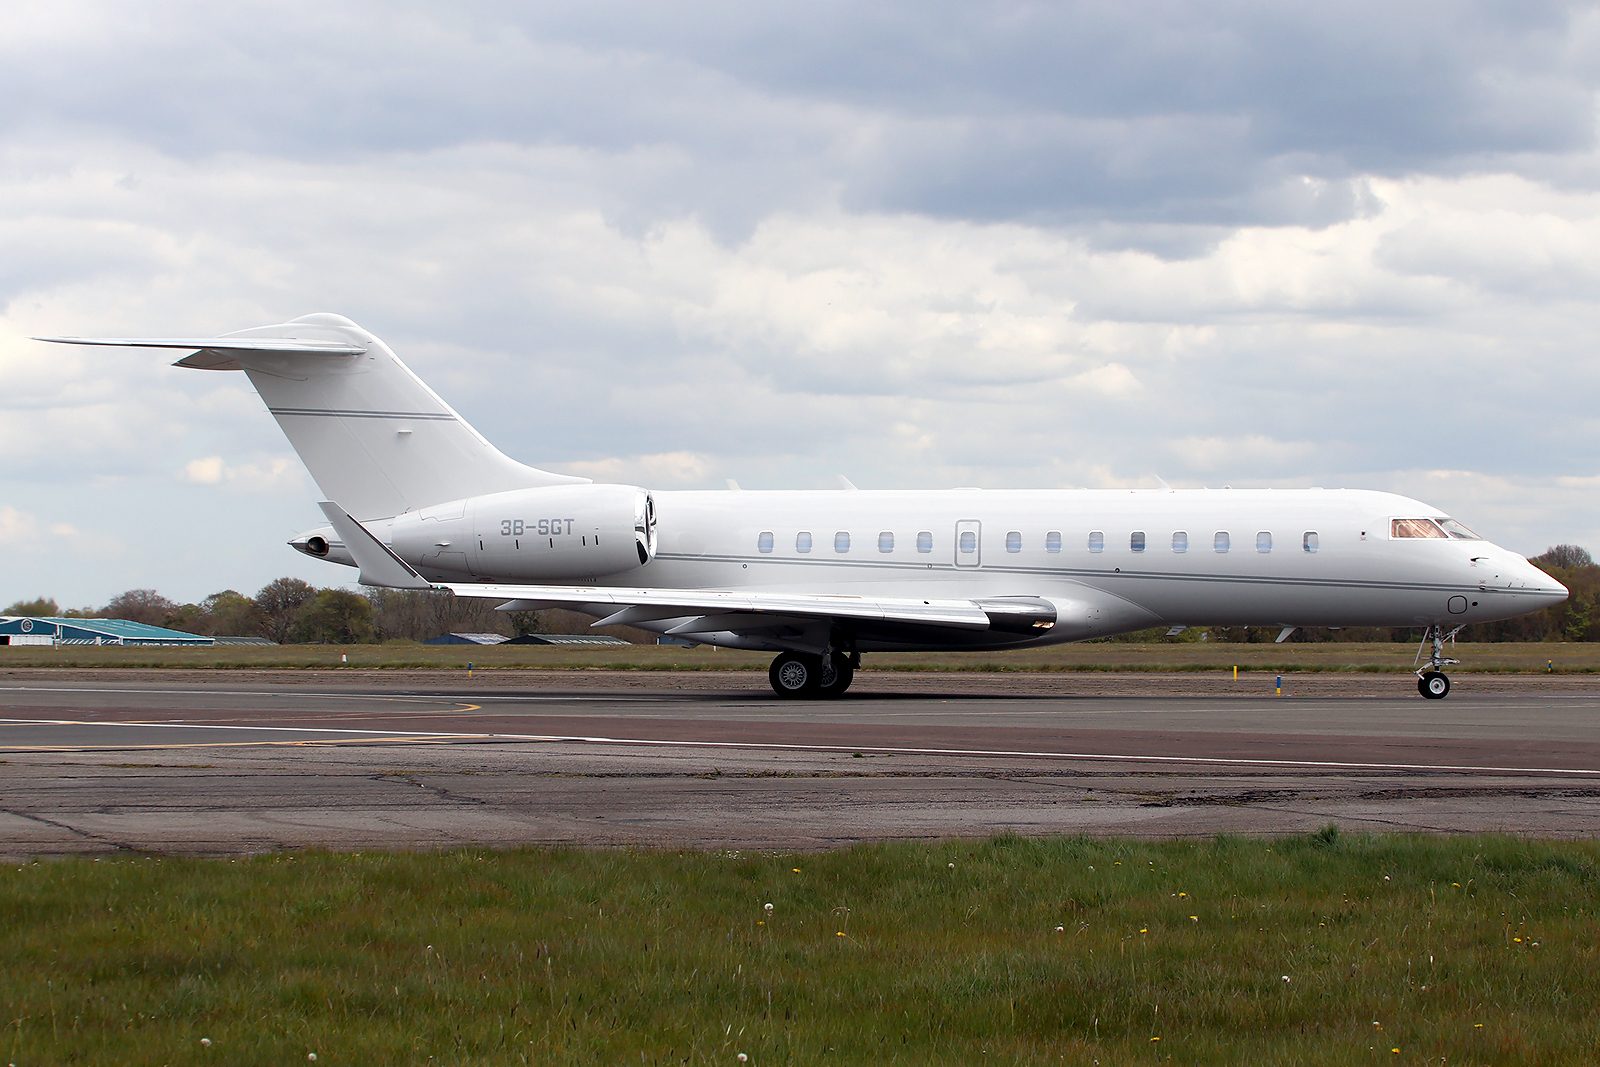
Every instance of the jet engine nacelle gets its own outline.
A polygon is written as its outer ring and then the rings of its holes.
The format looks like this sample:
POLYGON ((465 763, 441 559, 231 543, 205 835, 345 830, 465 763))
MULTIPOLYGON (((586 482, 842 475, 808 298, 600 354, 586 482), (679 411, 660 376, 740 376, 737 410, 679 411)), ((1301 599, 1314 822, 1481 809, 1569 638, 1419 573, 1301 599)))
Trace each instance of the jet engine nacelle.
POLYGON ((654 557, 656 546, 654 501, 647 491, 634 486, 585 484, 524 489, 466 498, 395 516, 388 532, 391 548, 429 580, 512 580, 531 581, 582 580, 618 574, 644 566, 654 557))

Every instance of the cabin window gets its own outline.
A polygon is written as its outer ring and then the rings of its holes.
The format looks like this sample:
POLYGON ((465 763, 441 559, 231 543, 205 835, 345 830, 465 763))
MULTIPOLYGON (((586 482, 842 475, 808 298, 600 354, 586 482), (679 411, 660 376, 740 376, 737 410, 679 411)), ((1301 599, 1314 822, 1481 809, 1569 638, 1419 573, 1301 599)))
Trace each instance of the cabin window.
POLYGON ((1271 532, 1267 531, 1259 531, 1256 536, 1256 551, 1263 554, 1271 552, 1273 541, 1271 532))
POLYGON ((1058 531, 1049 531, 1045 537, 1045 548, 1048 553, 1060 553, 1062 549, 1062 534, 1058 531))
POLYGON ((1146 534, 1142 531, 1135 531, 1130 534, 1130 551, 1136 553, 1141 553, 1145 551, 1146 543, 1146 534))
POLYGON ((895 545, 895 538, 893 533, 889 531, 882 531, 878 537, 878 550, 882 553, 893 553, 895 545))
POLYGON ((1214 550, 1216 553, 1223 554, 1230 551, 1231 543, 1230 534, 1225 531, 1217 531, 1214 535, 1214 550))
POLYGON ((1017 531, 1011 531, 1006 534, 1005 543, 1007 553, 1020 553, 1022 545, 1022 535, 1017 531))
POLYGON ((835 533, 834 544, 834 549, 836 553, 848 553, 850 550, 850 534, 844 531, 840 531, 835 533))
POLYGON ((1308 531, 1303 534, 1302 545, 1304 552, 1313 554, 1319 551, 1319 537, 1317 532, 1313 531, 1308 531))
POLYGON ((1391 537, 1398 539, 1444 539, 1448 536, 1442 528, 1430 519, 1414 518, 1398 518, 1391 521, 1391 537))
POLYGON ((773 553, 775 540, 773 532, 769 531, 763 531, 758 536, 758 551, 765 554, 773 553))
POLYGON ((1186 531, 1175 531, 1172 536, 1171 546, 1174 553, 1186 553, 1189 546, 1188 536, 1186 531))
POLYGON ((931 553, 933 549, 933 537, 930 531, 922 531, 917 534, 916 544, 918 552, 924 554, 931 553))
POLYGON ((811 552, 813 545, 812 533, 805 531, 797 533, 795 545, 797 553, 807 553, 811 552))
POLYGON ((958 539, 959 551, 963 554, 972 554, 976 552, 977 544, 976 532, 969 530, 961 532, 958 539))
POLYGON ((1090 553, 1101 553, 1104 549, 1104 535, 1103 531, 1092 531, 1088 534, 1087 543, 1087 548, 1090 553))

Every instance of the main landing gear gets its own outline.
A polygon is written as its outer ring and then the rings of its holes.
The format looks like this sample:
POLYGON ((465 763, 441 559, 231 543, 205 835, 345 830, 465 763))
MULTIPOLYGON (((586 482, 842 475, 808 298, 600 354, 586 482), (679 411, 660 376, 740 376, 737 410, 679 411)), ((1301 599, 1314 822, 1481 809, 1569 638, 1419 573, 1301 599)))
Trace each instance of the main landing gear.
POLYGON ((1460 628, 1446 632, 1440 624, 1433 624, 1428 630, 1418 651, 1417 660, 1421 660, 1423 651, 1431 646, 1428 666, 1417 670, 1418 679, 1417 686, 1419 693, 1426 699, 1442 699, 1450 693, 1451 684, 1449 678, 1443 671, 1444 666, 1459 664, 1460 660, 1445 657, 1443 653, 1444 644, 1447 640, 1453 641, 1460 628))
POLYGON ((791 651, 780 654, 773 662, 769 671, 769 679, 773 689, 781 697, 789 699, 830 699, 839 697, 846 691, 853 680, 854 669, 859 660, 840 652, 831 650, 821 656, 791 651))

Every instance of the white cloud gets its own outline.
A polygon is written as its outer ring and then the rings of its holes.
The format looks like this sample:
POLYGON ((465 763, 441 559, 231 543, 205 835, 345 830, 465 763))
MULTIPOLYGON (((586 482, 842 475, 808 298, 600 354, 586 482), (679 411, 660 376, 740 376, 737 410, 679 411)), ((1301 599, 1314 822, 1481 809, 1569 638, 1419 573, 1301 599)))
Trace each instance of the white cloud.
POLYGON ((10 506, 0 506, 0 544, 10 548, 31 544, 38 535, 39 523, 35 516, 10 506))
POLYGON ((224 485, 240 490, 251 491, 285 487, 299 487, 308 481, 297 459, 287 456, 270 457, 255 463, 229 464, 220 455, 193 459, 184 465, 181 479, 192 484, 209 486, 224 485))
POLYGON ((679 451, 575 462, 566 466, 566 472, 606 483, 641 483, 645 485, 666 488, 695 487, 705 482, 712 470, 705 456, 679 451))

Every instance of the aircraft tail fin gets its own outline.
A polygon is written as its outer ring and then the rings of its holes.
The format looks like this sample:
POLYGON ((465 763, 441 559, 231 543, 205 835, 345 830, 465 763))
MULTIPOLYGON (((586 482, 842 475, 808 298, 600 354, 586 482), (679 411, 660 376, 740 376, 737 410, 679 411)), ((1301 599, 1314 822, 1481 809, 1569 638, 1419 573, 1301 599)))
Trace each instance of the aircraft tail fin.
POLYGON ((313 314, 281 324, 256 328, 213 338, 39 338, 60 343, 192 350, 175 365, 196 369, 244 371, 327 499, 336 500, 359 520, 382 518, 460 498, 515 489, 588 482, 524 465, 504 455, 413 373, 384 342, 341 315, 313 314))

